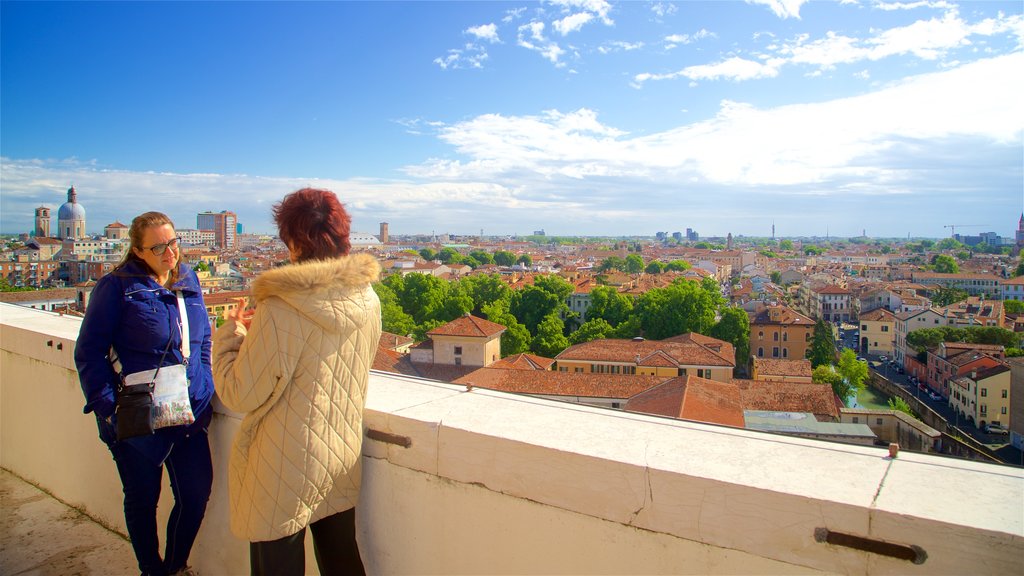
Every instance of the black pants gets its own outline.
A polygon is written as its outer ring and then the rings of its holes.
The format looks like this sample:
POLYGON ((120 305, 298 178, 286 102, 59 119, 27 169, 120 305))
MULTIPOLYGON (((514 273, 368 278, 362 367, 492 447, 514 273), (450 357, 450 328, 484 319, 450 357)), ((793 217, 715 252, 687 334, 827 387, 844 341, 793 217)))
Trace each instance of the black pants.
POLYGON ((163 466, 153 464, 151 460, 126 442, 115 442, 110 448, 123 484, 126 525, 141 572, 146 575, 159 576, 175 572, 185 566, 205 513, 212 486, 212 463, 207 433, 199 432, 177 439, 163 466), (164 559, 160 558, 156 516, 163 472, 166 466, 175 500, 166 529, 164 559))
MULTIPOLYGON (((321 576, 361 576, 365 573, 356 541, 355 520, 355 508, 344 512, 332 515, 310 524, 313 540, 316 559, 321 576)), ((295 534, 276 540, 250 543, 250 557, 251 575, 256 576, 304 576, 305 570, 304 528, 295 534)))

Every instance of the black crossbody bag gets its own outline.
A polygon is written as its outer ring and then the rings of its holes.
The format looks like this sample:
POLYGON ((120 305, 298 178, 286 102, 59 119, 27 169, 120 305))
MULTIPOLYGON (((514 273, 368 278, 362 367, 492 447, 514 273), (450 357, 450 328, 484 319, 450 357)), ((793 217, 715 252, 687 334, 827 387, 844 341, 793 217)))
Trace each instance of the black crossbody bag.
POLYGON ((154 391, 156 378, 169 350, 171 340, 169 339, 162 356, 152 382, 129 385, 124 384, 124 375, 119 372, 120 383, 117 389, 116 408, 115 406, 117 440, 119 441, 134 437, 152 434, 155 432, 154 423, 154 412, 155 406, 154 391))

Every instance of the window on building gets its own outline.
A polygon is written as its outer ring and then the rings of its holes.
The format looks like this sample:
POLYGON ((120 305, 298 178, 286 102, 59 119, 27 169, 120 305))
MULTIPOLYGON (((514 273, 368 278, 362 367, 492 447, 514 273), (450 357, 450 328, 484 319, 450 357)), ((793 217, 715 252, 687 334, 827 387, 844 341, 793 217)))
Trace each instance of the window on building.
POLYGON ((779 334, 778 332, 774 332, 773 335, 773 340, 775 341, 779 341, 779 334))
POLYGON ((883 421, 883 419, 881 418, 877 418, 876 421, 876 425, 882 425, 883 421))
POLYGON ((764 337, 764 333, 763 331, 759 331, 758 334, 758 339, 763 339, 764 337))
POLYGON ((987 388, 981 388, 980 393, 981 397, 987 397, 987 388))
POLYGON ((1004 398, 1004 399, 1008 397, 1008 390, 1004 389, 1001 392, 1001 397, 1004 398))
POLYGON ((584 371, 585 370, 581 367, 575 367, 574 369, 574 373, 583 373, 584 371))
POLYGON ((567 372, 568 370, 568 368, 564 366, 559 366, 558 371, 561 372, 567 372))
POLYGON ((987 415, 987 405, 981 403, 980 408, 980 414, 983 416, 987 415))
POLYGON ((881 331, 884 332, 888 332, 889 330, 889 326, 885 325, 884 324, 881 328, 881 331))
POLYGON ((856 424, 859 423, 859 417, 856 417, 856 416, 852 418, 852 423, 856 424))
POLYGON ((760 346, 757 350, 757 356, 759 357, 763 357, 764 355, 763 348, 761 347, 760 346))
POLYGON ((1001 408, 1001 413, 1002 415, 1006 415, 1007 413, 1007 406, 1006 408, 1005 406, 1001 408))
POLYGON ((788 333, 784 332, 782 335, 782 341, 788 341, 788 333))
POLYGON ((455 365, 461 365, 461 357, 456 357, 455 360, 455 365))
POLYGON ((811 338, 811 333, 809 332, 805 332, 805 342, 809 342, 811 338))
POLYGON ((866 331, 868 330, 868 326, 866 325, 862 325, 861 328, 861 330, 866 331))
POLYGON ((454 349, 454 353, 457 355, 461 355, 463 351, 462 346, 455 346, 454 349))
POLYGON ((779 348, 777 347, 773 347, 773 356, 774 358, 778 358, 779 356, 779 348))
POLYGON ((679 376, 686 376, 687 374, 687 369, 685 368, 679 368, 677 374, 679 376))

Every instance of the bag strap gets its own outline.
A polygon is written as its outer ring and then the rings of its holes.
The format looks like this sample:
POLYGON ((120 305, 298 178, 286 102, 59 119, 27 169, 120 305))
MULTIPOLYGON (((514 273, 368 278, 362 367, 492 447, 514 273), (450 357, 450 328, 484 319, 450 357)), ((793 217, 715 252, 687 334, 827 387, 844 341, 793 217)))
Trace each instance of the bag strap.
POLYGON ((187 365, 190 358, 190 331, 187 313, 185 306, 184 296, 182 291, 176 291, 177 302, 180 319, 179 327, 181 332, 181 347, 183 363, 187 365))

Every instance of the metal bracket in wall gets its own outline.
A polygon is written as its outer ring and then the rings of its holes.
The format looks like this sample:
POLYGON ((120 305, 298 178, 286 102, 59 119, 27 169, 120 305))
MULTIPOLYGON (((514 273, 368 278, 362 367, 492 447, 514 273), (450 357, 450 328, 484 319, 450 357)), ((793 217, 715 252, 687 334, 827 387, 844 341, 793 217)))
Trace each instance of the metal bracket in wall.
POLYGON ((814 532, 815 540, 820 543, 828 543, 833 545, 842 546, 904 560, 910 561, 915 564, 923 564, 927 558, 927 554, 921 547, 914 545, 904 545, 843 533, 832 531, 826 528, 816 528, 814 532))
POLYGON ((412 444, 411 438, 381 431, 373 429, 368 429, 366 433, 367 438, 377 441, 397 445, 408 449, 412 444))

